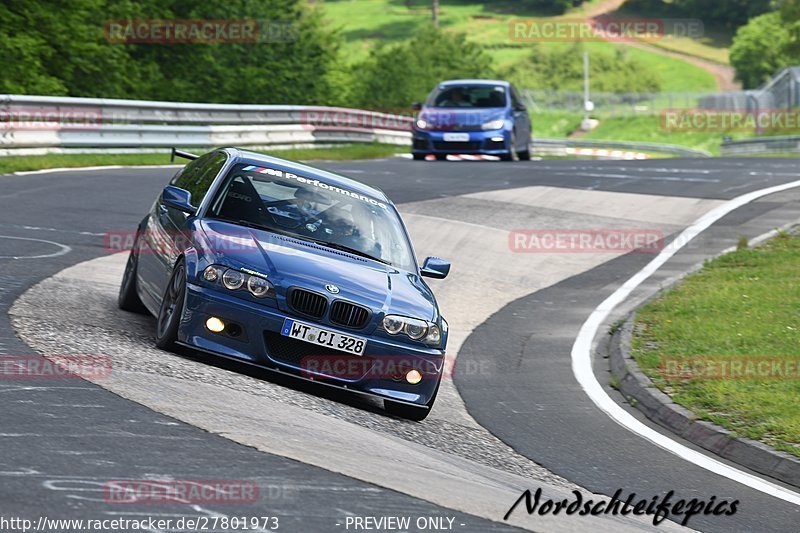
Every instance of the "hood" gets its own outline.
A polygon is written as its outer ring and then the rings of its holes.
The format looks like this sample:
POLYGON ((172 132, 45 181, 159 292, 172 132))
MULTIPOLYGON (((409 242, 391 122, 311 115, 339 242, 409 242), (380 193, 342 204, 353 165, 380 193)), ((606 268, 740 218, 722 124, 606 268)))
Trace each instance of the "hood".
POLYGON ((248 228, 220 221, 206 220, 200 224, 207 244, 208 260, 233 267, 250 269, 263 274, 275 285, 281 303, 289 287, 296 286, 326 295, 330 299, 343 299, 369 307, 373 312, 399 314, 434 321, 437 313, 434 296, 416 273, 409 273, 381 263, 306 241, 261 230, 248 228), (340 292, 334 296, 324 289, 327 284, 338 286, 340 292))
POLYGON ((506 109, 502 107, 498 108, 423 108, 419 118, 424 120, 429 123, 427 130, 436 131, 480 131, 483 123, 498 119, 504 119, 506 116, 506 109))

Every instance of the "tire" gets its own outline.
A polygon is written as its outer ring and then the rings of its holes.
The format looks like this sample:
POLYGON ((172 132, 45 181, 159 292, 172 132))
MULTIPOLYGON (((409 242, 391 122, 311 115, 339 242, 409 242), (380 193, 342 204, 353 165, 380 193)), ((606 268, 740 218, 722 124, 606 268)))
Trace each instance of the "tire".
POLYGON ((441 161, 446 161, 447 159, 447 154, 435 154, 435 156, 436 160, 441 161))
POLYGON ((519 157, 517 153, 515 148, 516 144, 516 135, 512 132, 510 141, 509 146, 510 144, 510 150, 506 153, 501 155, 500 157, 502 161, 518 161, 519 157))
POLYGON ((390 400, 384 400, 384 408, 387 413, 402 418, 413 421, 422 421, 428 416, 433 406, 437 396, 441 378, 426 406, 416 406, 397 402, 390 400))
POLYGON ((529 161, 531 158, 530 149, 519 152, 518 151, 518 156, 519 160, 525 161, 529 161))
POLYGON ((138 234, 127 261, 123 277, 118 295, 118 307, 125 311, 144 314, 147 310, 140 298, 137 292, 137 282, 138 256, 137 252, 138 242, 138 234))
POLYGON ((165 292, 157 319, 155 343, 157 347, 164 350, 173 351, 177 348, 176 342, 181 318, 185 302, 186 288, 186 268, 184 260, 180 259, 174 268, 165 292))
POLYGON ((413 153, 412 156, 413 156, 413 160, 418 161, 426 160, 425 159, 427 154, 421 153, 413 153))

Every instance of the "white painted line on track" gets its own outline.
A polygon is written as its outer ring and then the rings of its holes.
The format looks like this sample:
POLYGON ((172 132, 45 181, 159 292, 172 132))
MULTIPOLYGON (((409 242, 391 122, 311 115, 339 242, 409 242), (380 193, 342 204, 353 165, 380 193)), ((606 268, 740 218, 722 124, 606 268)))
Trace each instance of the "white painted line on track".
POLYGON ((759 198, 800 186, 800 180, 759 190, 737 197, 709 211, 675 238, 678 245, 667 247, 641 270, 628 280, 597 307, 581 327, 571 352, 572 370, 577 380, 590 399, 615 422, 656 445, 700 467, 764 493, 800 506, 800 494, 776 484, 728 465, 718 460, 692 449, 653 429, 641 422, 615 402, 605 391, 598 381, 592 369, 592 343, 601 325, 615 307, 621 303, 642 283, 654 273, 691 240, 727 214, 759 198))
POLYGON ((71 252, 72 248, 66 245, 58 243, 53 241, 41 239, 11 236, 4 235, 0 235, 0 239, 10 239, 45 243, 60 248, 59 251, 53 253, 29 256, 0 256, 0 259, 40 259, 56 257, 67 254, 67 253, 71 252))
POLYGON ((136 169, 160 169, 179 168, 185 165, 176 165, 173 164, 169 165, 116 165, 98 166, 76 167, 65 167, 26 171, 18 171, 6 175, 22 176, 62 172, 92 171, 101 170, 136 169))

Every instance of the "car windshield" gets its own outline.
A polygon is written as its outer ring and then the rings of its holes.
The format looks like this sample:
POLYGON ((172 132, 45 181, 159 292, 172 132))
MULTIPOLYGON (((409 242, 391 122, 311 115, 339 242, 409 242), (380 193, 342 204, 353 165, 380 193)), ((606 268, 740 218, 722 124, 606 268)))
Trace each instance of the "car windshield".
POLYGON ((504 107, 506 103, 506 90, 504 86, 484 85, 444 85, 438 87, 429 97, 426 103, 426 107, 441 108, 487 108, 504 107))
POLYGON ((296 237, 377 260, 404 270, 413 271, 415 267, 412 251, 405 231, 394 208, 388 203, 352 190, 281 170, 251 165, 238 164, 233 167, 226 177, 223 185, 212 203, 209 216, 215 218, 296 237))

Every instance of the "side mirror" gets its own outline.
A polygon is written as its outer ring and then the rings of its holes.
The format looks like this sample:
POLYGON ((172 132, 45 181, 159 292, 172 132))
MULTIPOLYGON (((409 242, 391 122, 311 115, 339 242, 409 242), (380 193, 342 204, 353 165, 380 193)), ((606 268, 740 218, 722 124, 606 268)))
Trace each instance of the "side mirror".
POLYGON ((415 102, 411 104, 411 109, 415 111, 420 111, 422 108, 422 104, 419 102, 415 102))
POLYGON ((192 215, 196 214, 197 210, 190 202, 191 200, 191 192, 172 186, 166 186, 162 193, 162 203, 168 207, 192 215))
POLYGON ((425 260, 420 270, 422 276, 438 279, 444 279, 449 273, 451 266, 449 262, 439 258, 433 257, 427 257, 425 260))

